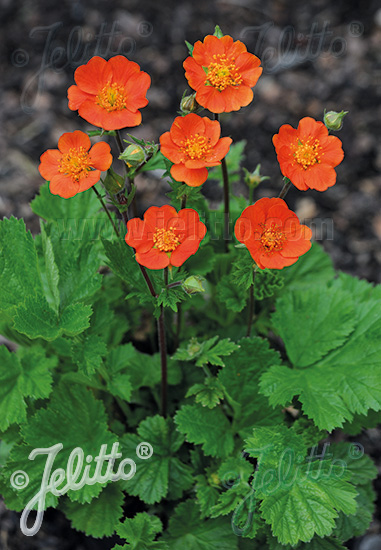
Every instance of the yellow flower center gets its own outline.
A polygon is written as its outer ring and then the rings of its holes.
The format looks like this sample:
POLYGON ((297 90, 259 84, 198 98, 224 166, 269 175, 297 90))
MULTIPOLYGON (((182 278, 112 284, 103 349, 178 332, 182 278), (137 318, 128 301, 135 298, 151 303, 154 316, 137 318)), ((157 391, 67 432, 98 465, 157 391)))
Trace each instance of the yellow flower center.
POLYGON ((299 138, 297 143, 293 147, 294 150, 293 155, 297 163, 305 170, 310 167, 320 162, 320 156, 319 152, 322 148, 320 144, 318 139, 313 140, 310 136, 307 140, 303 141, 302 142, 299 138))
POLYGON ((225 90, 228 86, 239 86, 242 82, 242 77, 235 64, 232 59, 227 58, 225 54, 219 55, 216 54, 212 56, 214 60, 207 68, 207 72, 205 84, 210 85, 221 91, 225 90))
POLYGON ((210 139, 202 135, 196 133, 182 142, 181 147, 181 151, 185 156, 187 160, 204 160, 209 153, 210 153, 212 148, 210 144, 210 139))
POLYGON ((153 238, 154 246, 161 251, 168 252, 172 252, 177 248, 180 243, 179 239, 176 235, 172 226, 168 230, 162 229, 156 229, 153 238))
POLYGON ((88 177, 88 172, 92 170, 93 166, 89 158, 88 152, 86 151, 84 147, 80 147, 79 149, 71 148, 68 153, 64 154, 59 164, 58 172, 59 172, 69 176, 75 181, 79 181, 79 179, 88 177))
POLYGON ((110 80, 97 96, 96 103, 109 112, 122 110, 126 108, 126 93, 124 87, 116 83, 111 84, 110 80))
POLYGON ((270 252, 277 251, 282 249, 286 240, 286 236, 284 234, 279 228, 280 227, 274 224, 270 227, 266 227, 262 224, 263 228, 263 232, 260 238, 261 243, 266 252, 270 252))

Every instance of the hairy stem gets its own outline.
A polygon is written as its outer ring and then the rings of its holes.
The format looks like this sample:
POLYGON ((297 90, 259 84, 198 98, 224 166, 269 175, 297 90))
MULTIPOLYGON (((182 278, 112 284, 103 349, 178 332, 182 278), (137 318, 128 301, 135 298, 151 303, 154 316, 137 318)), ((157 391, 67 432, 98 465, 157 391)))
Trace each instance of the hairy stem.
MULTIPOLYGON (((158 320, 158 333, 159 347, 161 362, 161 415, 165 418, 167 415, 167 353, 166 338, 165 329, 164 308, 162 304, 160 307, 160 316, 158 320)), ((168 285, 168 268, 164 268, 164 280, 166 285, 168 285)))
POLYGON ((181 200, 181 209, 185 209, 186 208, 187 198, 187 194, 183 194, 181 200))
POLYGON ((112 225, 114 231, 118 238, 120 238, 120 233, 113 220, 109 210, 108 209, 101 195, 95 187, 94 185, 92 188, 100 202, 110 221, 112 225))
MULTIPOLYGON (((230 206, 229 179, 227 167, 225 158, 223 158, 221 162, 222 173, 223 177, 224 199, 224 232, 225 252, 227 253, 229 250, 228 246, 229 244, 229 228, 230 206)), ((215 112, 215 120, 219 121, 219 115, 215 112)))
POLYGON ((251 286, 250 285, 249 304, 249 310, 248 323, 246 336, 250 338, 253 321, 255 313, 255 304, 254 287, 255 283, 256 271, 254 271, 253 276, 253 282, 251 286))
MULTIPOLYGON (((128 168, 125 162, 123 160, 123 164, 125 168, 126 174, 126 181, 128 181, 128 185, 127 192, 130 193, 132 189, 132 186, 134 182, 134 179, 129 177, 129 173, 128 168)), ((119 129, 115 131, 115 136, 118 147, 120 153, 123 153, 124 149, 119 129)), ((138 212, 136 200, 136 196, 134 196, 132 202, 131 201, 131 206, 134 217, 138 217, 138 212)))
POLYGON ((284 180, 284 184, 282 189, 278 196, 278 198, 284 199, 287 193, 290 188, 292 183, 289 179, 285 177, 284 180))

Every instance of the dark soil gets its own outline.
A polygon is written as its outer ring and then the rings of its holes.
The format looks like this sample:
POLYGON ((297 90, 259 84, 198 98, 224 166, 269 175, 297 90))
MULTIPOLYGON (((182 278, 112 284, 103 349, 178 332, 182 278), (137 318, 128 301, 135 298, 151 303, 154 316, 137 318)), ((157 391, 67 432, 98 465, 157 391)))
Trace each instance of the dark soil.
MULTIPOLYGON (((43 183, 37 169, 40 154, 49 148, 55 148, 62 132, 90 127, 67 107, 66 90, 73 82, 73 71, 95 54, 106 58, 120 53, 139 63, 152 77, 148 106, 143 111, 143 124, 132 132, 138 137, 157 141, 160 134, 169 129, 186 85, 182 63, 187 55, 184 39, 192 43, 212 32, 216 23, 228 34, 245 42, 249 50, 263 60, 264 72, 255 89, 254 103, 237 113, 222 116, 223 133, 236 140, 247 139, 245 167, 252 170, 260 161, 263 173, 271 177, 257 192, 257 197, 278 195, 282 180, 271 139, 282 124, 296 125, 304 115, 322 119, 324 109, 350 111, 339 134, 346 157, 337 170, 338 184, 324 193, 290 190, 287 201, 303 221, 311 226, 338 268, 373 282, 381 282, 381 151, 379 147, 381 111, 380 102, 381 76, 381 8, 376 0, 297 1, 273 0, 168 1, 160 3, 153 0, 97 1, 1 0, 1 39, 0 177, 0 216, 23 217, 32 231, 38 231, 38 221, 28 204, 43 183)), ((48 511, 38 536, 27 540, 18 529, 18 514, 10 513, 0 504, 0 550, 67 550, 111 548, 115 542, 95 541, 74 532, 60 512, 48 511)), ((140 208, 163 203, 165 185, 152 177, 141 176, 137 182, 140 208)), ((380 433, 372 429, 360 437, 362 443, 380 465, 380 433)), ((215 200, 222 198, 220 189, 207 182, 204 187, 206 195, 215 200)), ((381 543, 371 548, 369 537, 348 547, 364 550, 380 550, 381 543)), ((380 531, 380 516, 376 516, 370 532, 377 535, 380 531)), ((234 190, 237 194, 248 192, 243 184, 237 184, 234 190)))

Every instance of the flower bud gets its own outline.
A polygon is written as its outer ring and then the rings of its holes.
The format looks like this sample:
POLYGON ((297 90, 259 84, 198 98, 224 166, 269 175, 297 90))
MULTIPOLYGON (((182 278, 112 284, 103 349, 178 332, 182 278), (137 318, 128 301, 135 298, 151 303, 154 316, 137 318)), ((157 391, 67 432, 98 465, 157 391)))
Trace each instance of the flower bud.
POLYGON ((337 131, 338 131, 342 128, 344 116, 345 117, 347 113, 348 115, 348 111, 342 111, 339 113, 334 111, 324 112, 324 123, 328 130, 337 131))
POLYGON ((245 176, 244 180, 247 185, 253 189, 254 189, 263 181, 269 179, 269 177, 267 176, 261 176, 260 171, 261 166, 259 163, 254 171, 255 172, 250 173, 247 169, 243 168, 245 175, 245 176))
POLYGON ((200 106, 196 100, 195 97, 195 93, 188 96, 183 96, 183 97, 180 103, 180 107, 181 111, 185 114, 193 113, 197 112, 200 108, 200 106))
POLYGON ((127 147, 119 157, 119 159, 123 160, 127 165, 130 168, 136 167, 140 165, 145 159, 145 154, 143 148, 138 145, 134 144, 127 145, 127 147))
POLYGON ((187 294, 192 294, 201 292, 205 292, 205 289, 204 289, 202 284, 203 278, 199 276, 189 276, 182 284, 182 286, 185 292, 189 293, 187 294))

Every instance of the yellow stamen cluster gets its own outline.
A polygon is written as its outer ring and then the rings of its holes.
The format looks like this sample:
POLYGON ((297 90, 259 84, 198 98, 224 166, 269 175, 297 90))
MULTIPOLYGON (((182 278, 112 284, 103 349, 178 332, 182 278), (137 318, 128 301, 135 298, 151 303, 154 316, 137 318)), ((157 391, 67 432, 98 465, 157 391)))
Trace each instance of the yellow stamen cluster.
POLYGON ((73 148, 70 149, 69 152, 63 155, 59 165, 58 171, 63 174, 70 176, 74 181, 79 181, 79 179, 87 177, 89 172, 93 167, 89 157, 88 153, 84 147, 80 147, 79 149, 73 148))
POLYGON ((126 108, 126 93, 124 87, 116 83, 111 84, 110 80, 97 96, 96 103, 109 112, 122 110, 126 108))
POLYGON ((228 86, 239 86, 242 82, 242 77, 235 64, 232 59, 227 58, 225 54, 219 55, 216 54, 212 56, 214 60, 207 68, 207 72, 205 84, 210 85, 221 91, 225 90, 228 86))
POLYGON ((153 240, 155 247, 161 251, 168 252, 172 252, 177 248, 180 243, 179 239, 176 235, 172 226, 168 230, 162 229, 156 229, 156 230, 153 236, 153 240))
POLYGON ((181 149, 187 160, 204 160, 211 151, 210 139, 197 133, 182 142, 181 149))
POLYGON ((298 164, 305 170, 310 167, 320 162, 320 156, 319 152, 322 148, 320 144, 318 139, 313 140, 311 136, 307 140, 301 141, 299 138, 297 144, 294 145, 293 150, 294 148, 293 156, 298 164))
POLYGON ((279 250, 283 248, 286 238, 283 232, 279 228, 279 226, 275 225, 271 225, 270 227, 266 227, 263 223, 263 232, 260 239, 262 245, 266 252, 271 252, 279 250))

